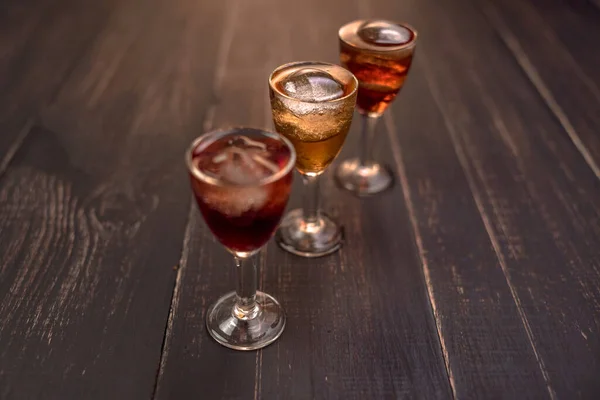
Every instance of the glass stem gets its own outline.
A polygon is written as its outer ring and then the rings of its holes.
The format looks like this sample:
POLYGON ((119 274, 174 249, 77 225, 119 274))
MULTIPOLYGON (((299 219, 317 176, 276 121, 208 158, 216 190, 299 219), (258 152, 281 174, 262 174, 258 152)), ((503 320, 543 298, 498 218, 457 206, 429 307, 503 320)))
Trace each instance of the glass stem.
POLYGON ((237 281, 236 294, 236 303, 234 307, 234 314, 240 319, 252 319, 258 314, 258 308, 256 300, 257 280, 258 282, 257 271, 257 265, 255 256, 244 257, 234 256, 236 268, 237 281))
POLYGON ((302 175, 305 188, 304 190, 303 207, 303 215, 306 223, 313 224, 319 221, 319 217, 318 215, 319 211, 318 209, 319 205, 319 187, 318 183, 319 179, 319 175, 314 175, 304 174, 302 175))
POLYGON ((376 125, 379 119, 379 116, 370 116, 364 113, 362 116, 363 121, 362 125, 362 129, 360 151, 360 166, 362 167, 366 166, 372 159, 372 152, 376 125))

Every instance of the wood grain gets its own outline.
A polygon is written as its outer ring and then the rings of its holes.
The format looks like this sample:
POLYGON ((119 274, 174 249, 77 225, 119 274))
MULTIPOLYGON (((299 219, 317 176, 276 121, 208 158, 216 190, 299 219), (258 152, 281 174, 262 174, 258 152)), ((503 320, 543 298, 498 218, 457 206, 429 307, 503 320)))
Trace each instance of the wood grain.
MULTIPOLYGON (((258 369, 256 352, 247 353, 230 351, 213 342, 206 331, 204 316, 210 302, 233 289, 235 280, 231 255, 220 246, 202 222, 196 204, 191 204, 175 289, 172 302, 154 398, 177 399, 204 393, 210 398, 230 398, 251 397, 255 389, 255 376, 258 369)), ((223 27, 224 34, 218 44, 216 63, 217 74, 213 86, 218 102, 212 106, 197 134, 224 126, 250 125, 259 126, 264 124, 264 105, 266 101, 264 95, 252 97, 254 110, 247 95, 260 93, 255 87, 264 86, 266 82, 251 78, 253 73, 264 73, 264 67, 259 64, 247 67, 251 58, 252 48, 238 46, 235 27, 242 23, 242 16, 251 9, 231 0, 224 4, 227 14, 223 27), (243 64, 231 65, 228 60, 234 52, 244 60, 243 64), (233 79, 227 79, 231 72, 233 79)), ((186 174, 180 174, 179 179, 189 185, 186 174)))
POLYGON ((152 395, 176 272, 189 205, 188 188, 184 178, 183 151, 197 132, 210 99, 215 65, 204 61, 216 54, 216 46, 207 41, 197 52, 198 38, 220 35, 224 9, 184 1, 118 1, 100 35, 39 118, 44 127, 34 127, 15 156, 0 184, 1 209, 0 214, 0 320, 0 398, 46 398, 127 399, 148 398, 152 395))
MULTIPOLYGON (((217 245, 194 208, 185 244, 156 397, 160 399, 180 398, 195 393, 207 393, 212 398, 266 398, 289 399, 324 398, 334 399, 399 398, 447 398, 451 395, 430 306, 412 242, 400 188, 365 203, 335 188, 330 171, 323 178, 324 207, 345 225, 346 245, 339 254, 311 260, 288 255, 271 242, 262 255, 260 286, 282 302, 289 316, 286 330, 279 340, 264 350, 248 354, 224 349, 209 337, 204 326, 205 310, 216 298, 234 287, 231 257, 217 245)), ((270 109, 267 103, 267 78, 272 69, 285 62, 306 59, 337 61, 337 27, 355 16, 355 11, 313 1, 295 5, 266 1, 256 5, 238 2, 228 8, 241 15, 225 28, 234 30, 231 48, 220 70, 224 71, 218 95, 221 100, 207 128, 235 123, 271 127, 270 109), (263 100, 258 108, 257 99, 263 100)), ((289 208, 299 206, 303 187, 297 178, 289 208)), ((341 158, 356 153, 357 141, 351 139, 341 158)), ((391 162, 391 152, 386 148, 379 156, 391 162)), ((358 137, 358 123, 350 136, 358 137)))
MULTIPOLYGON (((580 18, 577 23, 571 22, 569 27, 569 18, 564 18, 561 25, 552 27, 529 2, 508 1, 498 3, 487 1, 478 3, 491 24, 496 30, 524 72, 596 175, 600 180, 600 139, 597 134, 597 128, 600 124, 600 60, 597 53, 597 42, 600 37, 600 15, 595 15, 595 24, 583 24, 586 18, 580 18), (581 32, 587 36, 576 41, 570 40, 570 46, 565 45, 557 32, 570 30, 581 32)), ((564 12, 569 13, 568 8, 563 6, 564 12)))
POLYGON ((0 175, 30 129, 41 108, 50 103, 76 64, 86 51, 109 17, 113 1, 102 2, 63 0, 56 1, 36 0, 17 1, 9 0, 2 3, 0 17, 0 129, 0 175))
MULTIPOLYGON (((395 6, 387 2, 371 2, 368 16, 387 15, 413 24, 420 33, 415 63, 405 87, 388 114, 384 118, 390 142, 394 152, 398 177, 403 189, 428 291, 431 301, 453 391, 457 398, 493 398, 501 395, 507 398, 538 398, 547 395, 546 385, 517 308, 472 196, 466 177, 454 152, 446 124, 431 93, 424 70, 427 65, 447 63, 444 54, 429 51, 433 34, 449 34, 428 11, 426 18, 418 12, 416 6, 409 4, 395 6), (423 61, 424 52, 428 60, 423 61)), ((420 3, 419 8, 433 6, 420 3)), ((452 42, 444 41, 445 45, 452 46, 452 42)))
MULTIPOLYGON (((558 39, 560 45, 574 58, 580 69, 584 71, 585 75, 594 82, 596 86, 600 85, 600 74, 598 70, 600 66, 600 54, 594 50, 600 34, 600 9, 595 7, 594 1, 566 2, 559 0, 532 0, 524 11, 526 15, 530 15, 536 25, 540 25, 546 39, 540 39, 540 44, 545 44, 553 42, 558 39)), ((503 7, 502 1, 494 4, 498 7, 503 7)))
POLYGON ((392 143, 397 142, 397 168, 411 214, 411 218, 434 308, 439 331, 457 398, 487 398, 501 394, 507 398, 542 398, 547 395, 546 386, 510 286, 506 281, 502 264, 498 261, 464 174, 455 154, 447 150, 453 148, 444 120, 429 93, 422 66, 422 60, 417 60, 411 77, 394 112, 385 117, 392 143))
MULTIPOLYGON (((274 0, 243 1, 151 0, 6 0, 0 8, 0 399, 110 399, 251 398, 255 399, 596 398, 600 390, 600 211, 598 89, 600 82, 597 42, 600 14, 585 1, 486 1, 382 0, 281 2, 274 0), (262 253, 259 287, 279 298, 288 312, 288 326, 280 340, 262 351, 246 353, 227 350, 210 339, 204 327, 204 312, 215 299, 235 286, 231 259, 206 228, 191 199, 182 155, 188 143, 204 131, 223 126, 244 125, 272 128, 266 78, 277 65, 296 60, 338 61, 337 28, 351 19, 377 17, 411 22, 420 33, 415 63, 406 86, 377 129, 377 158, 393 166, 398 180, 394 189, 373 198, 357 199, 334 186, 331 167, 322 179, 323 207, 345 226, 345 245, 338 254, 311 261, 287 254, 271 242, 262 253)), ((339 160, 357 153, 359 125, 356 120, 339 160)), ((297 178, 289 208, 299 207, 303 187, 297 178)))
MULTIPOLYGON (((465 291, 471 308, 463 319, 486 314, 486 321, 498 321, 482 328, 480 349, 468 358, 463 344, 449 357, 451 370, 468 367, 480 360, 487 368, 473 374, 455 373, 457 397, 477 397, 473 391, 479 379, 497 379, 491 367, 499 365, 494 356, 512 363, 509 348, 516 349, 519 368, 504 370, 520 375, 517 381, 499 378, 496 386, 487 383, 481 386, 480 397, 522 389, 521 396, 534 398, 547 397, 588 398, 599 391, 593 377, 598 368, 598 262, 599 204, 600 188, 597 178, 534 89, 509 52, 497 45, 500 40, 485 18, 466 1, 443 5, 411 2, 405 16, 426 33, 421 39, 417 67, 421 68, 443 117, 452 146, 462 169, 489 240, 487 255, 491 244, 497 259, 492 269, 480 256, 472 260, 470 270, 458 270, 430 279, 434 296, 448 293, 448 278, 453 278, 457 288, 472 279, 478 285, 489 279, 483 287, 485 296, 492 296, 488 302, 477 298, 483 293, 465 291), (485 310, 497 306, 496 317, 485 310), (528 355, 523 346, 528 341, 532 344, 528 355), (538 371, 532 370, 532 350, 538 371), (509 291, 498 281, 503 276, 509 291), (516 304, 518 320, 512 312, 516 304), (497 354, 498 344, 505 349, 497 354)), ((465 224, 465 214, 457 212, 454 221, 446 220, 439 224, 424 219, 431 216, 430 190, 433 196, 453 199, 462 191, 452 186, 441 192, 426 181, 419 186, 416 180, 411 195, 429 201, 422 204, 414 200, 417 221, 426 227, 419 227, 425 239, 439 229, 465 224)), ((463 255, 473 255, 472 242, 477 243, 483 232, 479 221, 477 225, 465 227, 463 255)), ((456 316, 456 300, 447 302, 455 306, 439 312, 444 342, 453 342, 460 335, 444 333, 444 321, 456 316)), ((418 138, 401 136, 403 160, 410 156, 418 138)), ((432 164, 427 169, 448 172, 450 167, 434 168, 438 158, 421 161, 432 164)), ((412 182, 411 165, 407 160, 407 183, 412 182)), ((431 249, 432 258, 441 257, 440 250, 431 249)), ((478 334, 466 334, 469 345, 478 334)))

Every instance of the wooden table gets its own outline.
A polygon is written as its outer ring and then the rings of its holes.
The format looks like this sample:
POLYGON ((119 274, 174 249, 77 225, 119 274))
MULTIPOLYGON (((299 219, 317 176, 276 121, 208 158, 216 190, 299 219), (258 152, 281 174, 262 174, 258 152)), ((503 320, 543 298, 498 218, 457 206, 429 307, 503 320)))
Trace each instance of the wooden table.
MULTIPOLYGON (((536 0, 373 0, 345 1, 219 0, 5 0, 0 9, 0 399, 591 399, 600 397, 600 12, 592 1, 536 0), (330 170, 323 182, 324 207, 345 226, 345 247, 336 255, 310 260, 288 255, 271 242, 263 253, 260 286, 277 297, 287 309, 288 324, 281 340, 259 352, 235 352, 217 345, 206 333, 203 317, 209 303, 235 286, 231 259, 206 229, 192 200, 182 155, 192 139, 208 129, 233 125, 272 127, 267 91, 267 76, 277 65, 294 60, 337 61, 337 27, 352 19, 377 16, 411 22, 420 33, 416 58, 406 86, 378 128, 377 157, 393 166, 397 179, 394 189, 374 198, 357 199, 335 187, 330 170)), ((359 124, 355 123, 340 159, 356 153, 359 124)), ((298 207, 302 188, 297 179, 290 207, 298 207)))

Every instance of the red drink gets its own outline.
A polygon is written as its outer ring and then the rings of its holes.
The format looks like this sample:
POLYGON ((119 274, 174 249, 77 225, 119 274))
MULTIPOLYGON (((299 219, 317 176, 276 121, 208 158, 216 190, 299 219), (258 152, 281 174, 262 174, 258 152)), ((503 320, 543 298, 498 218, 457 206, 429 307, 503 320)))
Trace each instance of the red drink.
POLYGON ((387 21, 372 21, 366 20, 352 22, 342 27, 339 32, 340 42, 340 55, 342 65, 352 72, 359 81, 357 108, 361 113, 371 115, 381 115, 393 100, 403 85, 411 65, 416 37, 415 31, 406 25, 395 24, 387 21))
POLYGON ((186 153, 186 161, 193 191, 202 215, 209 228, 215 236, 234 256, 237 284, 236 291, 225 294, 209 307, 206 314, 206 326, 209 333, 219 343, 235 350, 255 350, 267 346, 280 336, 285 326, 285 313, 277 300, 268 294, 257 290, 257 266, 253 258, 274 232, 282 215, 290 193, 293 169, 296 158, 293 146, 288 140, 273 133, 251 128, 235 128, 228 130, 208 132, 194 141, 186 153))
POLYGON ((268 241, 278 226, 290 193, 292 178, 292 168, 287 168, 292 155, 289 149, 277 135, 267 136, 263 133, 257 136, 254 130, 242 130, 237 129, 235 133, 224 131, 222 135, 213 141, 207 142, 202 140, 193 148, 191 156, 192 167, 190 174, 193 191, 201 212, 209 228, 220 242, 232 252, 251 252, 258 249, 268 241))
POLYGON ((354 57, 351 52, 342 50, 341 56, 342 64, 352 72, 360 82, 358 90, 357 105, 360 112, 381 114, 394 99, 401 88, 406 78, 412 60, 412 56, 399 60, 392 61, 373 58, 365 55, 361 57, 354 57))
POLYGON ((359 157, 341 162, 336 172, 337 182, 344 188, 360 196, 372 195, 383 191, 392 186, 393 176, 389 168, 373 160, 371 152, 377 121, 395 98, 403 86, 412 63, 417 37, 416 31, 406 24, 383 20, 357 20, 342 26, 339 31, 340 55, 341 63, 353 73, 359 82, 357 101, 357 110, 362 114, 363 124, 361 150, 359 157))

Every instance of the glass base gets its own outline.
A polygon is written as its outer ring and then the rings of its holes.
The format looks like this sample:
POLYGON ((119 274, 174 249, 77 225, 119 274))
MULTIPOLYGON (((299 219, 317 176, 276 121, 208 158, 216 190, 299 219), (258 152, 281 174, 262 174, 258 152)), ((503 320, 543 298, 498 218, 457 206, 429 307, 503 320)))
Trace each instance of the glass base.
POLYGON ((362 167, 358 158, 346 160, 339 165, 336 171, 335 175, 337 183, 343 188, 359 196, 367 196, 379 193, 389 188, 393 185, 393 176, 390 170, 387 166, 374 162, 369 162, 362 167))
POLYGON ((222 345, 235 350, 254 350, 262 348, 274 342, 283 332, 286 320, 284 310, 277 300, 264 292, 256 291, 256 307, 246 314, 236 313, 236 292, 230 292, 219 299, 209 308, 206 319, 207 328, 211 336, 222 345))
POLYGON ((285 250, 295 255, 312 258, 324 256, 332 253, 336 251, 341 247, 342 241, 342 232, 339 226, 329 217, 320 211, 318 221, 313 223, 307 223, 303 216, 303 211, 299 208, 288 213, 284 218, 277 233, 276 240, 279 245, 285 250))

